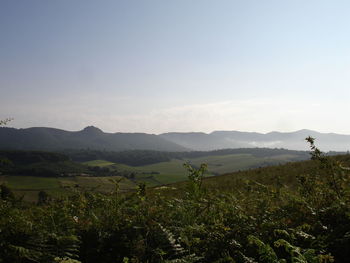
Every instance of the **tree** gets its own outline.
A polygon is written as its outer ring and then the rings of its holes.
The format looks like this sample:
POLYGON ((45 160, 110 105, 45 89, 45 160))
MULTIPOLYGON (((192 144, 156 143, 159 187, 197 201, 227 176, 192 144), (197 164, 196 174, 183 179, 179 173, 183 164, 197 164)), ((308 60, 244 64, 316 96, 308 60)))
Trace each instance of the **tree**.
POLYGON ((1 185, 0 186, 0 198, 3 200, 14 200, 15 198, 14 194, 10 188, 3 184, 1 185))
MULTIPOLYGON (((10 188, 3 184, 1 185, 0 186, 0 196, 2 200, 12 200, 15 198, 14 194, 10 188)), ((9 161, 10 160, 2 159, 0 157, 0 167, 3 166, 5 166, 11 164, 9 161)), ((0 126, 5 125, 11 120, 9 117, 8 119, 2 120, 0 120, 0 126)))
POLYGON ((14 120, 12 118, 8 118, 4 120, 0 120, 0 126, 5 125, 12 120, 14 120))
POLYGON ((50 198, 48 193, 45 191, 41 190, 38 194, 38 205, 43 205, 48 203, 50 198))

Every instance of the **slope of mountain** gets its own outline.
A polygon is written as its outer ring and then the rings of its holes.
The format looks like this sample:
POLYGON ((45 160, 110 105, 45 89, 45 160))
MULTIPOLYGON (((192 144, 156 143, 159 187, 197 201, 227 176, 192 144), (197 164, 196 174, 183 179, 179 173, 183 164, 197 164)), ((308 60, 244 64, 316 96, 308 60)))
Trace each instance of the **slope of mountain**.
POLYGON ((321 133, 314 131, 305 129, 294 132, 271 132, 266 134, 253 132, 227 131, 215 131, 209 134, 200 132, 178 133, 180 132, 166 133, 158 135, 142 133, 106 133, 96 127, 90 126, 82 130, 73 132, 52 128, 37 127, 24 129, 20 129, 0 127, 0 149, 33 150, 57 151, 83 149, 114 151, 135 150, 151 150, 172 152, 187 151, 207 151, 231 148, 283 148, 293 150, 309 150, 308 145, 304 139, 309 136, 316 138, 316 144, 322 151, 348 151, 350 148, 350 135, 344 135, 332 133, 321 133))
POLYGON ((267 148, 283 148, 293 150, 309 150, 307 143, 305 142, 305 138, 309 136, 316 138, 316 143, 319 148, 324 151, 348 151, 350 148, 350 135, 345 135, 330 133, 320 133, 315 131, 303 129, 298 131, 285 133, 281 132, 271 132, 266 134, 253 132, 225 131, 215 131, 209 134, 203 133, 165 133, 160 135, 162 138, 191 149, 202 151, 208 151, 217 149, 234 148, 269 147, 267 148))
POLYGON ((58 129, 37 127, 25 129, 5 128, 0 128, 0 149, 33 150, 48 150, 52 151, 72 149, 89 149, 115 151, 130 150, 146 150, 169 151, 185 151, 189 149, 169 141, 157 135, 141 133, 105 133, 96 127, 90 126, 80 131, 74 132, 66 131, 58 129))

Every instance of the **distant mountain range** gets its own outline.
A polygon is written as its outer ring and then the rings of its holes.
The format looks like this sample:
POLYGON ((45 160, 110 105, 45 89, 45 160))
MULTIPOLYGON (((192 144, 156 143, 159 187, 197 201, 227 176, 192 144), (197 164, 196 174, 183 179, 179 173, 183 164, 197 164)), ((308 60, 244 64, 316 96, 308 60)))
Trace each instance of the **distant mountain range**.
POLYGON ((215 131, 209 134, 197 132, 183 133, 165 133, 158 135, 142 133, 106 133, 96 127, 90 126, 80 131, 73 132, 52 128, 37 127, 24 129, 19 129, 3 127, 0 128, 0 149, 35 150, 59 151, 64 150, 84 149, 114 151, 133 150, 150 150, 174 152, 187 151, 206 151, 231 148, 252 148, 256 147, 279 148, 283 148, 293 150, 309 150, 308 146, 304 139, 309 136, 316 138, 316 144, 322 151, 345 151, 350 150, 350 135, 343 135, 332 133, 321 133, 310 130, 302 130, 287 133, 277 132, 264 133, 231 131, 215 131))
POLYGON ((135 150, 145 150, 143 149, 162 151, 187 151, 188 149, 184 147, 163 138, 157 135, 141 133, 105 133, 96 127, 90 126, 80 131, 74 132, 51 128, 45 128, 39 127, 23 129, 7 128, 6 127, 0 128, 0 149, 33 150, 60 151, 65 150, 83 149, 100 150, 112 151, 135 150))
POLYGON ((279 148, 283 148, 293 150, 309 150, 309 146, 304 139, 309 136, 316 138, 316 146, 325 151, 345 151, 350 150, 350 135, 343 135, 332 133, 320 133, 315 131, 303 129, 295 132, 289 132, 285 133, 281 132, 271 132, 266 134, 253 132, 225 131, 215 131, 209 134, 203 133, 166 133, 159 135, 164 139, 168 140, 187 148, 205 151, 226 148, 247 148, 256 147, 279 148))

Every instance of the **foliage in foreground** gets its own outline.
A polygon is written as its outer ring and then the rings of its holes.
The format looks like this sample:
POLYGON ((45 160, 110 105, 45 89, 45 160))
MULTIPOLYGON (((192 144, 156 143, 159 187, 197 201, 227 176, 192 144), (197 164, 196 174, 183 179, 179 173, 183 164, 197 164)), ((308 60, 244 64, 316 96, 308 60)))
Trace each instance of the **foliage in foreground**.
POLYGON ((139 185, 138 192, 120 195, 117 182, 115 191, 109 195, 81 193, 59 200, 51 200, 41 197, 41 201, 36 205, 26 204, 15 198, 9 188, 1 187, 0 214, 0 262, 160 262, 277 262, 348 262, 350 255, 350 202, 349 171, 339 163, 326 157, 315 147, 313 138, 307 138, 312 148, 312 158, 320 167, 309 174, 296 174, 300 186, 296 193, 283 184, 269 185, 246 180, 244 190, 219 192, 214 189, 204 189, 202 181, 206 166, 202 165, 198 170, 186 164, 189 174, 189 181, 186 188, 172 198, 166 197, 167 188, 147 192, 144 184, 139 185))

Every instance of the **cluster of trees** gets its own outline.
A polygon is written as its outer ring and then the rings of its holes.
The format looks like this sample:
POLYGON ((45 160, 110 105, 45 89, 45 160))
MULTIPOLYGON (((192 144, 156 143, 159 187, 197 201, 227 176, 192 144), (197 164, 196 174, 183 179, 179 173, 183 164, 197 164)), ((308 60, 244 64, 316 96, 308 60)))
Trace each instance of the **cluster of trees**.
POLYGON ((0 172, 7 175, 23 175, 28 176, 51 177, 60 177, 77 175, 82 174, 88 174, 94 176, 123 176, 129 178, 133 177, 132 173, 127 171, 119 171, 116 169, 111 169, 107 167, 93 167, 84 165, 70 160, 68 156, 60 153, 37 151, 26 151, 13 150, 9 151, 0 151, 0 172))
POLYGON ((312 138, 308 138, 312 148, 313 170, 304 174, 295 174, 298 187, 294 190, 283 183, 283 178, 271 178, 265 182, 243 178, 239 188, 210 188, 203 181, 203 175, 207 166, 203 165, 197 169, 187 165, 189 181, 183 185, 176 185, 177 189, 171 192, 171 188, 146 189, 144 185, 139 185, 137 191, 124 194, 119 193, 117 181, 115 192, 109 195, 95 194, 86 192, 63 198, 51 200, 42 194, 41 201, 36 204, 25 204, 9 193, 1 195, 0 206, 0 262, 173 262, 234 262, 238 263, 259 262, 265 263, 304 262, 318 263, 335 262, 346 263, 350 257, 350 178, 349 171, 335 159, 326 157, 314 146, 312 138))
POLYGON ((161 162, 165 162, 171 160, 173 156, 171 152, 165 152, 146 150, 134 150, 117 152, 107 151, 85 150, 79 150, 75 151, 64 151, 71 159, 75 161, 82 162, 94 160, 104 160, 116 163, 120 163, 133 166, 139 166, 161 162))
POLYGON ((88 172, 94 176, 119 176, 127 178, 133 180, 136 178, 136 172, 123 170, 120 170, 115 167, 109 167, 93 166, 89 166, 88 168, 88 172))
POLYGON ((4 151, 6 150, 0 150, 0 159, 5 159, 10 160, 13 164, 18 165, 28 164, 42 162, 60 162, 69 161, 69 157, 63 154, 59 153, 50 152, 38 151, 28 151, 10 150, 4 151))
POLYGON ((78 174, 87 172, 88 168, 81 164, 70 161, 68 156, 60 153, 56 153, 39 151, 14 151, 0 151, 0 172, 4 174, 11 175, 24 175, 29 176, 52 177, 66 176, 66 175, 74 173, 78 174))

